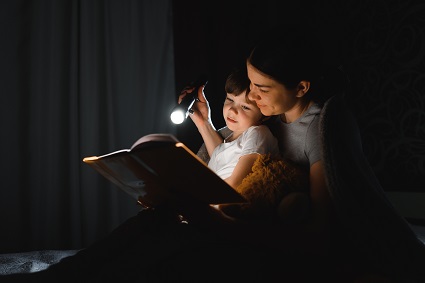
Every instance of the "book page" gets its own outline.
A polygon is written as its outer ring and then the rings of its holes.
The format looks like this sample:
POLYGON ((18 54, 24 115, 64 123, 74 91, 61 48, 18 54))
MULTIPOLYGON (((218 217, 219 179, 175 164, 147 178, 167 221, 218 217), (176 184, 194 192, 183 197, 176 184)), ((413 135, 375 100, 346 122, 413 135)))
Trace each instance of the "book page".
POLYGON ((179 142, 177 138, 170 134, 162 133, 155 133, 157 134, 152 134, 146 135, 140 138, 131 146, 131 150, 145 143, 154 142, 164 142, 175 143, 179 142))

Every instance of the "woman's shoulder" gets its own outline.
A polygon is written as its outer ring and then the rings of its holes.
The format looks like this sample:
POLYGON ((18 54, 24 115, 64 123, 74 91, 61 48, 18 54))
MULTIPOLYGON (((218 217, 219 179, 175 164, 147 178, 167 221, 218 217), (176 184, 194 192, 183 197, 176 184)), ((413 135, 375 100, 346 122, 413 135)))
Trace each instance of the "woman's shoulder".
POLYGON ((322 108, 322 104, 314 102, 309 108, 308 111, 310 114, 314 114, 314 115, 322 113, 321 112, 322 108))
POLYGON ((319 116, 320 116, 322 110, 322 106, 321 105, 317 103, 313 103, 305 112, 303 116, 301 117, 300 122, 310 121, 314 119, 319 116))

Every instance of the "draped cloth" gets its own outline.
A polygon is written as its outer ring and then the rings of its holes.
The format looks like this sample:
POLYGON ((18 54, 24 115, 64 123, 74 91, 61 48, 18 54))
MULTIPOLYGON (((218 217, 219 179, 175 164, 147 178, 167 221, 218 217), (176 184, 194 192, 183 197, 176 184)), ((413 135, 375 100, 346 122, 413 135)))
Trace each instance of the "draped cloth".
POLYGON ((377 270, 384 274, 388 274, 392 278, 404 279, 408 276, 425 279, 425 246, 408 222, 400 215, 387 198, 383 189, 378 181, 363 152, 360 134, 355 120, 345 104, 344 96, 332 96, 326 103, 322 111, 320 123, 321 138, 326 175, 330 195, 338 218, 343 228, 346 239, 344 246, 351 246, 352 250, 356 251, 358 263, 366 267, 377 270))
POLYGON ((46 249, 80 249, 99 239, 141 209, 135 201, 81 161, 84 157, 103 154, 131 146, 139 137, 152 133, 177 133, 177 127, 170 122, 169 113, 177 101, 175 84, 172 4, 171 0, 147 1, 131 0, 127 1, 41 0, 2 1, 0 13, 3 22, 2 27, 1 62, 0 107, 1 135, 0 154, 2 158, 0 174, 2 185, 0 192, 0 221, 8 233, 0 233, 0 253, 12 253, 46 249))

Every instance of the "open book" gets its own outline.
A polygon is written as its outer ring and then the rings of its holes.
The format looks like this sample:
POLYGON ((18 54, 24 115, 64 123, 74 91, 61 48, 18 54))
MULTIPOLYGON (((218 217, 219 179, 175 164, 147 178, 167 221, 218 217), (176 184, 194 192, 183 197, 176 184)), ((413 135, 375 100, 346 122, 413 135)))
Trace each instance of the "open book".
POLYGON ((141 205, 145 207, 154 207, 160 204, 173 201, 177 199, 188 199, 210 204, 239 203, 247 201, 222 179, 211 170, 201 159, 182 143, 177 140, 172 134, 150 134, 140 138, 128 149, 123 149, 99 156, 86 157, 82 160, 89 165, 136 200, 141 205))

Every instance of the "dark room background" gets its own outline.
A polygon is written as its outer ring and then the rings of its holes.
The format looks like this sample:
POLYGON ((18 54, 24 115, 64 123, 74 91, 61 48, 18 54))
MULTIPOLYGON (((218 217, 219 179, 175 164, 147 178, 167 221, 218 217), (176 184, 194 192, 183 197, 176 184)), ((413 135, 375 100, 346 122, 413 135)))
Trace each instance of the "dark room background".
POLYGON ((139 208, 129 197, 82 163, 82 158, 128 147, 142 135, 159 132, 173 133, 196 152, 202 141, 190 120, 178 126, 171 125, 168 116, 180 90, 200 73, 208 73, 209 80, 205 92, 211 103, 213 121, 218 129, 224 125, 221 114, 225 77, 233 66, 243 60, 253 39, 259 37, 263 29, 278 23, 308 23, 316 28, 325 47, 328 62, 345 70, 351 81, 347 99, 360 127, 365 153, 385 191, 405 216, 418 221, 425 219, 425 6, 424 1, 360 1, 356 0, 338 1, 259 1, 247 4, 243 1, 217 1, 159 0, 151 1, 119 0, 101 1, 63 0, 27 1, 2 1, 0 12, 1 143, 0 238, 0 253, 48 249, 77 249, 90 244, 136 213, 139 208))

